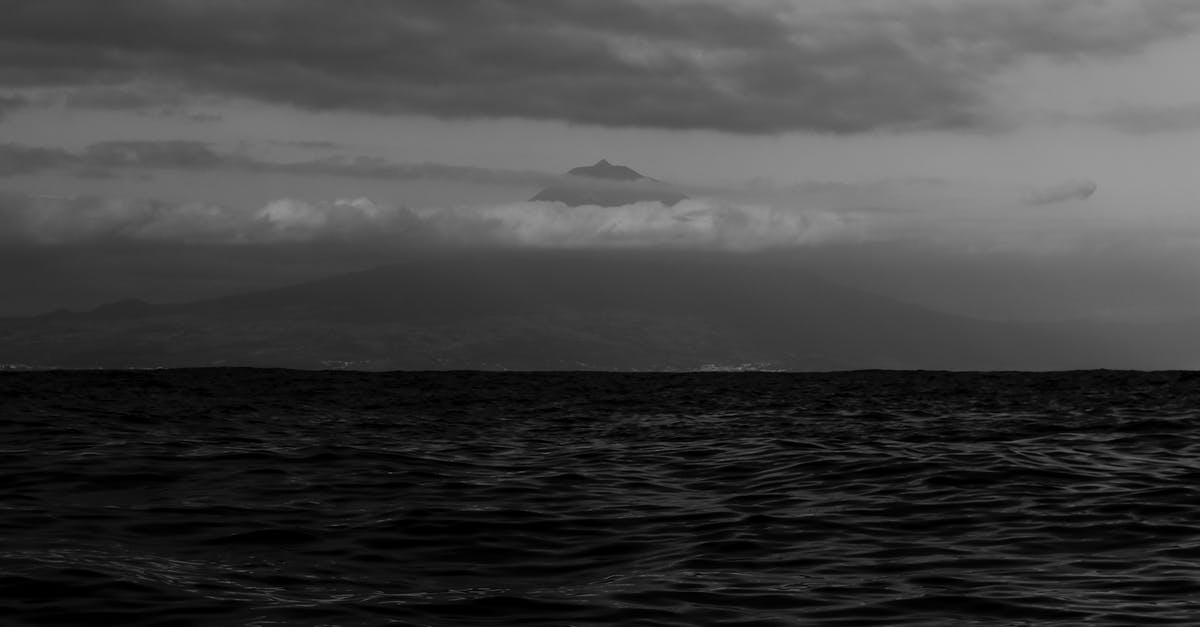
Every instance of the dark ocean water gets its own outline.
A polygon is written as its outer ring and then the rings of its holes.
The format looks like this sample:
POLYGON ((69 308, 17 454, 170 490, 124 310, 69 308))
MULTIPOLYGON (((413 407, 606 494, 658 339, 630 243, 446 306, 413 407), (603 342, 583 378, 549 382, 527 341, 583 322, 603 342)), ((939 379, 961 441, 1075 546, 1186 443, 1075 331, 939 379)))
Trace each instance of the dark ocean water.
POLYGON ((377 374, 228 370, 11 373, 0 375, 0 618, 4 625, 872 625, 1200 625, 1200 375, 1188 373, 951 374, 870 372, 820 375, 760 374, 377 374))

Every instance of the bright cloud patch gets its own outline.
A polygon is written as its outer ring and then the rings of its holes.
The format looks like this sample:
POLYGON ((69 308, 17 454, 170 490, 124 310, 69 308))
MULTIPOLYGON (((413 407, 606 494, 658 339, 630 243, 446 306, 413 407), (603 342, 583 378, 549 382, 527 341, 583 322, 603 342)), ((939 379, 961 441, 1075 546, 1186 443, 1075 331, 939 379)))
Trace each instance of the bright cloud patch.
POLYGON ((394 205, 378 204, 366 198, 357 198, 315 203, 292 199, 281 199, 270 202, 254 214, 253 223, 256 229, 251 240, 288 241, 307 241, 330 238, 351 239, 407 232, 420 225, 415 216, 405 208, 394 205))
POLYGON ((833 212, 813 212, 753 205, 727 205, 708 200, 685 200, 672 206, 656 202, 645 202, 617 207, 580 206, 570 207, 557 203, 527 202, 479 208, 432 210, 425 214, 426 222, 447 238, 541 247, 607 247, 670 246, 747 250, 812 244, 848 236, 861 228, 860 219, 833 212))

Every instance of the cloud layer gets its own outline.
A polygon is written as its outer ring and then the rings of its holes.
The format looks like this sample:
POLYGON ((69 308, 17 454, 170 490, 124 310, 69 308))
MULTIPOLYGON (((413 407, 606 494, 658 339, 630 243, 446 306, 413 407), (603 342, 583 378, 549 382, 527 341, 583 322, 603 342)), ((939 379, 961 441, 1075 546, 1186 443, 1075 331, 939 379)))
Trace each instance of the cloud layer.
POLYGON ((290 198, 276 199, 257 209, 240 209, 205 203, 168 204, 151 200, 114 199, 93 196, 59 197, 0 194, 0 242, 20 246, 54 246, 111 241, 235 245, 328 242, 395 247, 465 246, 575 248, 654 247, 745 251, 808 245, 860 237, 866 228, 862 216, 832 212, 811 212, 762 206, 725 204, 710 200, 686 200, 670 207, 654 201, 618 207, 568 207, 558 203, 529 202, 477 207, 408 209, 363 198, 316 202, 290 198))
POLYGON ((12 244, 50 246, 103 241, 137 241, 191 244, 255 244, 341 240, 346 241, 380 239, 413 231, 419 224, 415 216, 401 207, 377 204, 367 199, 340 199, 329 202, 312 203, 291 199, 278 199, 256 209, 243 209, 201 202, 174 204, 148 199, 130 199, 93 196, 41 196, 18 194, 0 194, 0 240, 12 244))
POLYGON ((435 210, 423 216, 427 224, 449 241, 464 240, 523 246, 578 247, 692 247, 728 250, 751 250, 808 245, 853 237, 863 229, 861 217, 829 212, 809 212, 752 205, 729 205, 710 200, 688 199, 669 207, 657 202, 644 202, 618 207, 567 207, 558 203, 528 202, 469 209, 435 210))
MULTIPOLYGON (((847 133, 891 129, 984 127, 989 124, 986 79, 1033 56, 1067 60, 1132 53, 1158 41, 1193 31, 1200 6, 1189 0, 926 0, 773 2, 752 0, 736 2, 626 0, 531 2, 523 0, 377 0, 268 2, 164 0, 41 0, 7 5, 0 26, 0 90, 60 90, 68 105, 107 108, 175 107, 194 97, 239 97, 312 109, 425 114, 444 118, 515 117, 619 127, 703 129, 741 133, 804 131, 847 133)), ((0 108, 21 103, 8 94, 0 108)))

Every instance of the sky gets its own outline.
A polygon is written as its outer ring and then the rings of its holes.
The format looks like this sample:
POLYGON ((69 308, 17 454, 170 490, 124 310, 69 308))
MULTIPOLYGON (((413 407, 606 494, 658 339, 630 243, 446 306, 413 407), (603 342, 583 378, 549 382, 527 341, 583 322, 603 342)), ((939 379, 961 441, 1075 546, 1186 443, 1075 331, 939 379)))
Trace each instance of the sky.
POLYGON ((159 303, 209 297, 355 270, 421 251, 457 247, 711 250, 713 255, 788 254, 800 271, 944 311, 992 319, 1152 320, 1200 316, 1200 176, 1200 86, 1191 71, 1200 54, 1200 4, 1190 0, 454 0, 238 0, 2 0, 0 27, 0 280, 7 288, 0 315, 20 315, 136 297, 159 303), (676 206, 648 202, 613 208, 571 207, 527 200, 569 169, 603 159, 629 166, 691 196, 676 206))

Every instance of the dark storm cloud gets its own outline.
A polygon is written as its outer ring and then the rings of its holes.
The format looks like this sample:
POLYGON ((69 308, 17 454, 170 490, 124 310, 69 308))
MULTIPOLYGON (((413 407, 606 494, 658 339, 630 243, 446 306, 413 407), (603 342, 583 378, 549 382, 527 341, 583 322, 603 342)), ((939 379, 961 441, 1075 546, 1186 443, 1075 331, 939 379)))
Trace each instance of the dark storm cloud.
MULTIPOLYGON (((193 94, 238 96, 312 109, 420 113, 446 118, 515 117, 619 127, 648 127, 758 133, 789 131, 858 132, 884 129, 977 127, 989 124, 982 89, 987 78, 1033 54, 1068 59, 1133 52, 1155 41, 1190 31, 1200 6, 1186 0, 1107 2, 1048 0, 860 3, 798 3, 790 9, 778 3, 655 2, 630 0, 532 2, 523 0, 293 1, 238 2, 44 0, 7 5, 0 26, 0 85, 9 87, 121 85, 154 80, 181 86, 193 94)), ((112 107, 120 97, 100 101, 112 107)))

